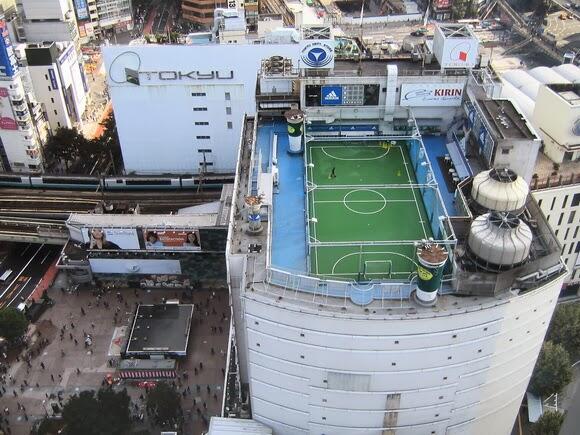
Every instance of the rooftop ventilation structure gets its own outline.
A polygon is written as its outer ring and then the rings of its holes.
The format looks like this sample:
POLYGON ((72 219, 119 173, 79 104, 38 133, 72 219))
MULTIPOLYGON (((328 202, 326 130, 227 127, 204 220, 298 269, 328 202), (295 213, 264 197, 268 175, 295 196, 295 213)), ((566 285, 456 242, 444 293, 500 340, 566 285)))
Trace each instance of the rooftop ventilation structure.
POLYGON ((493 169, 481 172, 474 177, 471 192, 471 196, 474 202, 473 206, 479 213, 486 213, 490 211, 503 212, 509 212, 518 215, 522 212, 526 204, 529 192, 529 188, 525 180, 510 169, 493 169))
POLYGON ((511 213, 497 212, 491 212, 477 217, 471 224, 468 239, 468 246, 474 262, 480 267, 489 271, 498 271, 508 269, 524 263, 529 257, 533 236, 532 232, 528 225, 517 216, 511 213))

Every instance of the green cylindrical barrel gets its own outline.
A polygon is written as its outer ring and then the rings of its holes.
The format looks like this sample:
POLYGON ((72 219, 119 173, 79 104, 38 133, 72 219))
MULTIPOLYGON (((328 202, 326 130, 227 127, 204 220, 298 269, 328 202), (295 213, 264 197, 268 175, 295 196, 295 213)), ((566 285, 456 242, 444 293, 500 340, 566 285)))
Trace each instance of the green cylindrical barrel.
POLYGON ((417 297, 421 302, 430 303, 434 303, 438 291, 441 286, 441 279, 443 274, 443 270, 448 257, 448 254, 444 248, 438 245, 423 244, 417 251, 417 256, 419 264, 417 267, 417 297))
POLYGON ((287 127, 289 138, 289 153, 298 153, 302 151, 302 140, 304 120, 304 113, 297 109, 291 109, 285 113, 287 121, 287 127))

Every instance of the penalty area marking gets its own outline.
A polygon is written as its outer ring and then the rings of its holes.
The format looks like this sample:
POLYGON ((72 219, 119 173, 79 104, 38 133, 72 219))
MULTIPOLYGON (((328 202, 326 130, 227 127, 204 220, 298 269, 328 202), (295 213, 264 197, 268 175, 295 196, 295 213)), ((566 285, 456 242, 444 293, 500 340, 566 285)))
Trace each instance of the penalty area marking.
MULTIPOLYGON (((379 251, 375 252, 362 252, 363 255, 382 255, 386 254, 399 256, 404 258, 408 260, 416 266, 418 265, 414 260, 407 256, 396 252, 386 251, 379 251)), ((331 274, 334 275, 335 273, 335 269, 340 262, 345 259, 351 256, 356 255, 361 255, 361 252, 352 252, 341 257, 335 262, 332 268, 331 274)), ((356 271, 352 273, 357 273, 356 271)), ((398 272, 393 272, 396 273, 398 272)))
MULTIPOLYGON (((382 154, 378 156, 374 157, 362 158, 348 158, 338 157, 331 154, 326 151, 324 147, 320 147, 321 151, 329 157, 333 159, 339 160, 342 161, 365 161, 378 160, 388 155, 390 148, 388 149, 382 154)), ((353 147, 353 149, 358 148, 364 149, 362 148, 364 147, 353 147)))

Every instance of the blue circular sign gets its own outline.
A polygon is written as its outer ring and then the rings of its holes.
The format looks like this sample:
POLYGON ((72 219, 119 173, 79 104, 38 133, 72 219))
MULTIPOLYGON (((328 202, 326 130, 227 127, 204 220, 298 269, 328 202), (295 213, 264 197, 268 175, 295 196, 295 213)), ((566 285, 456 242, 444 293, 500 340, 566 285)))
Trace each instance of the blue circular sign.
POLYGON ((317 46, 306 50, 307 51, 302 54, 301 58, 304 63, 309 67, 318 68, 323 67, 327 65, 332 61, 333 57, 332 53, 326 49, 322 47, 317 46))

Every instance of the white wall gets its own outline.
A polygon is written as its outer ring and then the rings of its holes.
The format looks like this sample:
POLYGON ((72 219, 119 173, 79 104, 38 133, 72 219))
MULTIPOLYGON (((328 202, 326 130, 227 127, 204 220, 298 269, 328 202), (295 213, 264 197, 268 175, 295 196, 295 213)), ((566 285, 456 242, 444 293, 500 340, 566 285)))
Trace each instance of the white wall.
POLYGON ((576 195, 576 201, 580 201, 580 184, 557 187, 533 191, 532 193, 535 198, 562 246, 561 254, 565 263, 568 267, 570 271, 568 278, 570 284, 580 282, 580 203, 575 205, 574 198, 576 195))
POLYGON ((67 113, 65 101, 62 88, 62 81, 56 63, 49 66, 29 66, 28 69, 37 99, 44 107, 50 127, 53 133, 60 127, 72 128, 73 124, 67 113), (49 70, 52 70, 56 78, 58 85, 58 89, 54 89, 50 79, 49 70))
POLYGON ((378 435, 391 428, 398 434, 508 434, 511 430, 556 302, 562 279, 527 294, 504 301, 482 300, 477 310, 452 310, 443 315, 418 316, 410 313, 401 318, 395 315, 383 318, 353 319, 337 313, 300 311, 284 300, 275 303, 254 293, 247 293, 243 303, 248 346, 247 351, 253 418, 271 426, 277 434, 311 434, 378 435))
POLYGON ((78 31, 74 28, 75 24, 67 22, 26 22, 23 24, 25 31, 27 43, 28 42, 59 41, 72 41, 78 38, 78 31))
POLYGON ((93 273, 126 274, 130 273, 141 274, 181 274, 180 260, 167 260, 157 259, 153 260, 141 259, 117 259, 91 258, 89 262, 93 273))
POLYGON ((106 69, 109 74, 108 81, 121 144, 126 171, 141 173, 198 172, 202 155, 196 151, 200 148, 213 149, 214 171, 234 172, 242 119, 245 112, 251 114, 256 111, 255 96, 257 73, 261 59, 275 55, 281 55, 292 58, 296 66, 299 52, 299 44, 291 45, 218 45, 196 46, 114 46, 102 47, 106 69), (218 70, 224 78, 234 69, 234 79, 197 80, 185 78, 181 80, 159 80, 157 75, 140 74, 141 86, 128 83, 114 83, 114 79, 124 78, 124 67, 146 71, 174 71, 207 73, 218 70), (210 122, 209 126, 196 126, 194 122, 210 122), (208 111, 193 111, 193 107, 205 107, 208 111), (205 96, 192 96, 191 93, 205 93, 205 96), (226 107, 231 107, 231 115, 226 115, 226 107), (230 100, 226 101, 225 92, 230 92, 230 100), (196 139, 209 134, 210 139, 196 139), (227 122, 232 122, 232 129, 227 128, 227 122), (135 54, 124 55, 127 51, 135 54))
POLYGON ((22 3, 23 8, 27 19, 36 19, 40 20, 47 19, 56 19, 63 20, 66 12, 70 9, 68 0, 19 0, 18 3, 22 3))

